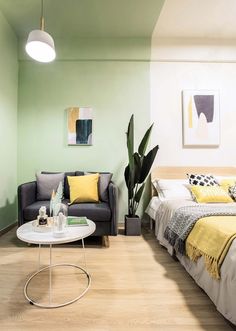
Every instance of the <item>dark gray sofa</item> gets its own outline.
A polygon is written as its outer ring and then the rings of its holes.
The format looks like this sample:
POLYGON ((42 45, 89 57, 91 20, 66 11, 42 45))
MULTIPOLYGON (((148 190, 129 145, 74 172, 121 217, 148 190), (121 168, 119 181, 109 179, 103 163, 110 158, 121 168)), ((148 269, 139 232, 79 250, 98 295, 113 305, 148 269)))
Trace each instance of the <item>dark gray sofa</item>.
MULTIPOLYGON (((100 236, 117 235, 118 228, 117 223, 117 215, 118 191, 116 186, 111 180, 107 188, 108 198, 108 202, 101 201, 98 203, 81 203, 68 206, 68 215, 73 216, 85 216, 96 223, 96 231, 92 234, 95 236, 100 236)), ((18 227, 26 222, 36 219, 38 214, 39 209, 42 205, 46 206, 48 216, 49 214, 49 200, 37 201, 37 181, 21 184, 18 188, 18 227)), ((74 172, 65 172, 64 185, 64 199, 62 202, 66 204, 69 202, 69 188, 67 176, 81 176, 85 173, 80 171, 76 171, 74 172)))

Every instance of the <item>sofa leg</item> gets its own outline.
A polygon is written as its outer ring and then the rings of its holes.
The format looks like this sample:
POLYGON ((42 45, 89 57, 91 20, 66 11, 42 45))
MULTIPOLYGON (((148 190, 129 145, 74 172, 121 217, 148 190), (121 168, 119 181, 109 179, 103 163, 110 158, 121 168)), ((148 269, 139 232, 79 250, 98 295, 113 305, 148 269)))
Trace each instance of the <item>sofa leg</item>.
POLYGON ((110 246, 109 238, 106 234, 105 236, 102 236, 102 245, 107 248, 110 246))

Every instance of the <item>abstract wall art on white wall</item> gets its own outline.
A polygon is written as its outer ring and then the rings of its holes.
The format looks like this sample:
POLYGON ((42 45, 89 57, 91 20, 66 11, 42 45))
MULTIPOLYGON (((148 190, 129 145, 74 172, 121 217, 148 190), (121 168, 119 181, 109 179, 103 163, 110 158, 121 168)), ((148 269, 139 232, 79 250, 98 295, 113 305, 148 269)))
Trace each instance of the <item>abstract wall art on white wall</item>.
POLYGON ((68 138, 68 145, 92 145, 92 109, 88 107, 74 107, 67 109, 67 122, 68 132, 67 130, 68 138))
POLYGON ((182 95, 183 99, 183 145, 186 147, 202 147, 214 147, 219 146, 220 142, 220 127, 219 104, 219 91, 215 90, 184 90, 182 95))

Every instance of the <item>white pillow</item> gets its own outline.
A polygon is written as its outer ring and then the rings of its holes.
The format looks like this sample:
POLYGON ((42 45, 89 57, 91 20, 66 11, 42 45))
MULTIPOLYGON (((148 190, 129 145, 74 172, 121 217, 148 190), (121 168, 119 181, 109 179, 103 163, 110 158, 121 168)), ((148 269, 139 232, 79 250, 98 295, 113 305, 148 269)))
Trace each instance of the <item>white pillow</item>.
POLYGON ((236 174, 235 176, 214 176, 219 184, 221 184, 219 183, 223 180, 231 179, 235 179, 236 178, 236 174))
POLYGON ((173 199, 182 199, 193 200, 192 197, 191 192, 188 187, 190 186, 187 179, 157 179, 151 182, 157 191, 159 197, 172 200, 173 199))

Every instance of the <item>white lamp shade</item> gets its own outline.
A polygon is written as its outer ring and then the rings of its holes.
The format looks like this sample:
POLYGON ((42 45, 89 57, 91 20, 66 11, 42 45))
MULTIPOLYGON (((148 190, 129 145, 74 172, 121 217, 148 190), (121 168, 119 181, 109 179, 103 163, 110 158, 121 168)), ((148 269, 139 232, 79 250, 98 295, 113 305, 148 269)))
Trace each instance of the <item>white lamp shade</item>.
POLYGON ((29 34, 27 42, 25 49, 29 56, 35 60, 41 62, 50 62, 54 60, 56 56, 53 38, 46 32, 42 30, 34 30, 29 33, 29 34))

